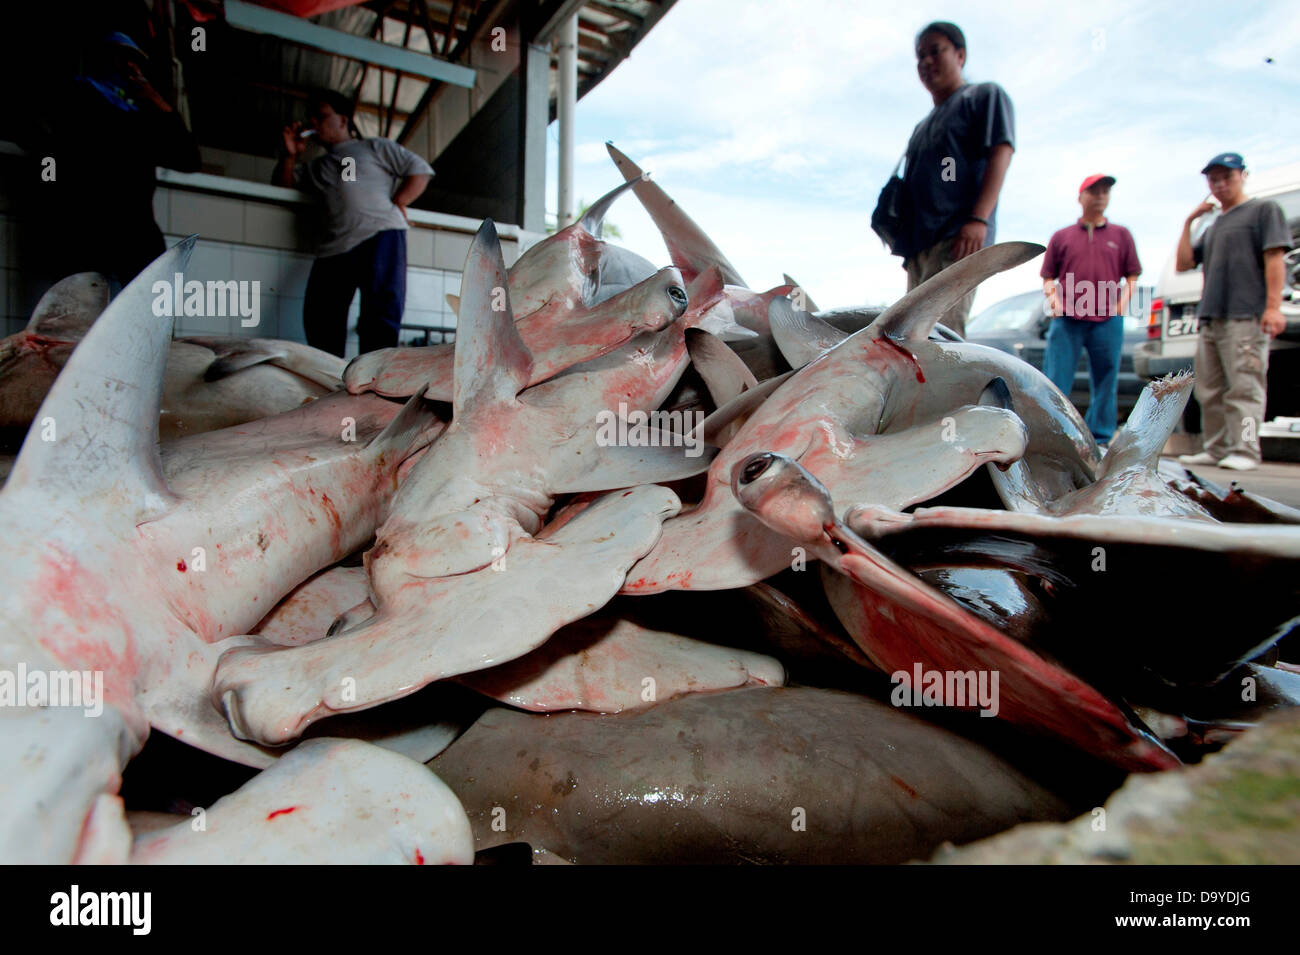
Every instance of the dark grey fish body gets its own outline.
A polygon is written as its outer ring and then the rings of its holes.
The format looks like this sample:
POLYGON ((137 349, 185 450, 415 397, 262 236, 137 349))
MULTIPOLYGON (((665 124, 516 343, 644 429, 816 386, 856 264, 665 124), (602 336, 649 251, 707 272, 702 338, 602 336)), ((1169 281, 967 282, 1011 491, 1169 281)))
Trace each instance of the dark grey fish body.
POLYGON ((575 713, 541 716, 502 709, 491 710, 430 765, 455 792, 471 818, 479 851, 520 841, 578 863, 894 863, 923 857, 946 841, 960 844, 1024 821, 1062 818, 1068 811, 1059 800, 982 747, 892 706, 855 694, 808 688, 759 688, 690 696, 615 717, 575 713))

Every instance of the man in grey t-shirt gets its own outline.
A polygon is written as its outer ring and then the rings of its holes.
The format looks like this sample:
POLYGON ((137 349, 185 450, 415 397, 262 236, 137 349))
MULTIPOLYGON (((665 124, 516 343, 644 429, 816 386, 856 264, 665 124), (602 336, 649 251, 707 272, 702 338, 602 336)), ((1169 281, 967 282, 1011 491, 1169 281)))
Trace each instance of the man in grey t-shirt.
POLYGON ((302 123, 284 127, 285 155, 275 172, 276 184, 296 187, 319 195, 324 203, 326 226, 308 282, 304 304, 304 330, 308 344, 343 357, 346 344, 348 310, 358 287, 362 296, 357 329, 361 353, 396 345, 404 308, 406 277, 406 206, 424 191, 433 172, 426 161, 401 145, 382 138, 362 139, 351 119, 351 104, 339 94, 324 91, 308 103, 313 122, 305 131, 314 134, 326 151, 306 165, 296 162, 307 146, 302 123))
POLYGON ((1179 242, 1175 265, 1180 272, 1203 266, 1204 286, 1198 310, 1199 334, 1195 365, 1197 398, 1202 410, 1203 451, 1179 458, 1185 463, 1241 470, 1255 469, 1261 461, 1259 427, 1264 419, 1269 339, 1285 330, 1286 321, 1280 310, 1285 273, 1284 254, 1291 246, 1291 237, 1282 209, 1274 202, 1245 196, 1245 163, 1238 153, 1220 153, 1202 171, 1222 212, 1196 244, 1189 237, 1193 221, 1215 209, 1213 202, 1203 202, 1188 216, 1179 242))

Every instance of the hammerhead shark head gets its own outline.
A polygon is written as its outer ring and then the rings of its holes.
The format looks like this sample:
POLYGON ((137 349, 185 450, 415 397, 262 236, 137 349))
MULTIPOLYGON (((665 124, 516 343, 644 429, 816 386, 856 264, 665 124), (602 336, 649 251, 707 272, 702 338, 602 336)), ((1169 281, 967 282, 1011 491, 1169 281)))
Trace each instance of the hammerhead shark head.
POLYGON ((1091 438, 1079 416, 1039 372, 988 347, 928 339, 944 308, 990 275, 1035 257, 1043 248, 1029 243, 1006 243, 974 253, 903 297, 862 330, 849 336, 778 299, 769 304, 774 336, 817 341, 811 355, 790 357, 798 371, 778 386, 727 443, 711 468, 701 505, 666 523, 660 543, 630 574, 624 593, 643 594, 669 589, 725 589, 753 584, 792 564, 791 545, 743 510, 729 491, 730 473, 736 463, 756 451, 773 450, 797 459, 845 501, 886 503, 896 511, 925 501, 958 484, 984 464, 1008 465, 1025 457, 1033 475, 1056 496, 1092 481, 1086 455, 1091 438), (989 387, 996 382, 1016 395, 1015 412, 996 405, 989 387))
POLYGON ((74 857, 87 815, 100 796, 116 791, 121 767, 143 744, 151 724, 179 738, 233 759, 267 766, 273 758, 229 736, 206 697, 221 640, 249 631, 265 612, 306 577, 358 548, 371 534, 396 487, 398 470, 442 427, 435 414, 415 400, 400 408, 375 396, 332 395, 284 415, 171 443, 160 453, 157 441, 161 387, 171 338, 171 319, 153 315, 149 306, 153 281, 182 272, 193 246, 192 237, 162 255, 114 300, 81 340, 40 408, 53 431, 29 435, 0 498, 0 524, 10 541, 11 585, 0 599, 0 662, 7 672, 81 677, 64 689, 93 685, 97 719, 61 707, 0 707, 0 821, 0 858, 66 860, 74 857))
POLYGON ((502 257, 494 226, 489 219, 478 232, 466 262, 455 360, 453 421, 405 478, 365 560, 372 599, 340 618, 328 637, 300 647, 236 646, 223 658, 213 688, 237 737, 268 743, 285 743, 321 716, 369 707, 410 693, 427 683, 503 663, 536 648, 560 627, 605 604, 621 586, 627 570, 658 538, 661 521, 681 506, 674 492, 647 482, 685 478, 706 469, 709 455, 688 456, 665 435, 650 446, 601 443, 595 409, 620 396, 637 407, 636 393, 659 391, 665 363, 633 341, 630 355, 597 359, 601 370, 575 370, 526 391, 533 359, 513 318, 502 257), (624 490, 601 498, 549 537, 536 537, 557 493, 624 490))
MULTIPOLYGON (((1118 705, 1050 657, 1036 652, 981 618, 883 554, 836 517, 828 489, 797 462, 780 453, 760 452, 737 463, 732 474, 734 496, 751 515, 824 562, 837 586, 826 589, 839 618, 864 652, 886 673, 900 674, 901 683, 920 696, 917 674, 965 674, 998 674, 997 704, 987 712, 1032 732, 1053 735, 1126 769, 1148 771, 1175 767, 1181 764, 1146 728, 1132 721, 1118 705)), ((938 686, 933 703, 975 709, 967 685, 950 682, 938 686)))

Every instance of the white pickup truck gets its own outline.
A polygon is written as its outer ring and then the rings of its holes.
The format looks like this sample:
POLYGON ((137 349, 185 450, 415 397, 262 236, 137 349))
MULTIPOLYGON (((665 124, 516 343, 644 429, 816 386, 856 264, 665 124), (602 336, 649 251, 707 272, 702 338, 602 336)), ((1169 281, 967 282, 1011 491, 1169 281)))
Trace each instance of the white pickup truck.
MULTIPOLYGON (((1195 271, 1179 272, 1175 269, 1176 244, 1157 282, 1147 330, 1147 340, 1136 347, 1134 369, 1139 378, 1150 379, 1193 367, 1198 335, 1196 312, 1202 293, 1203 279, 1199 265, 1195 271)), ((1296 248, 1287 254, 1287 283, 1283 293, 1282 311, 1288 322, 1287 330, 1271 341, 1265 423, 1260 426, 1264 457, 1300 457, 1300 248, 1296 248)), ((1250 172, 1246 184, 1247 196, 1273 200, 1282 207, 1296 245, 1300 246, 1300 162, 1260 173, 1250 172)), ((1194 222, 1192 234, 1194 240, 1208 229, 1218 214, 1212 211, 1194 222)), ((1199 408, 1192 399, 1184 421, 1188 431, 1199 431, 1199 408)))

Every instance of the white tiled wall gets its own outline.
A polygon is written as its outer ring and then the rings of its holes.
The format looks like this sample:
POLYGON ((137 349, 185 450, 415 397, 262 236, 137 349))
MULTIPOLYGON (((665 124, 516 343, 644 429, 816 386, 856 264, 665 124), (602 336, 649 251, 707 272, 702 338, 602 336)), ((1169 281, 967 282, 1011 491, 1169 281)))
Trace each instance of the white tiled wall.
MULTIPOLYGON (((260 281, 260 322, 256 328, 242 328, 238 316, 202 318, 178 316, 176 335, 239 335, 251 337, 279 337, 304 342, 302 309, 307 280, 314 261, 310 214, 302 203, 260 196, 225 195, 160 183, 154 198, 155 217, 169 245, 194 232, 200 237, 186 273, 186 280, 260 281)), ((461 269, 472 238, 469 232, 418 222, 408 232, 408 272, 405 323, 455 327, 455 315, 446 302, 445 294, 459 294, 461 269)), ((0 317, 5 320, 0 330, 9 335, 22 329, 28 320, 18 276, 17 243, 21 241, 21 223, 0 211, 0 317)), ((355 323, 359 307, 359 295, 352 303, 349 324, 348 356, 356 354, 355 323)), ((503 251, 508 265, 518 256, 519 244, 515 238, 504 238, 503 251)), ((404 332, 404 341, 422 337, 419 332, 404 332)), ((259 170, 259 182, 270 176, 268 170, 259 170)))
MULTIPOLYGON (((260 281, 260 324, 254 328, 243 328, 238 317, 201 318, 181 316, 176 319, 176 335, 235 335, 304 341, 302 311, 306 285, 314 257, 304 253, 253 247, 241 244, 200 239, 185 274, 186 280, 260 281)), ((459 274, 437 269, 408 267, 405 323, 455 327, 455 316, 445 301, 444 292, 459 290, 459 274)), ((348 357, 355 355, 359 349, 354 327, 359 313, 359 295, 354 298, 349 317, 348 357)), ((184 236, 169 234, 164 237, 170 245, 184 236)), ((406 332, 404 338, 420 337, 414 332, 406 332)))

